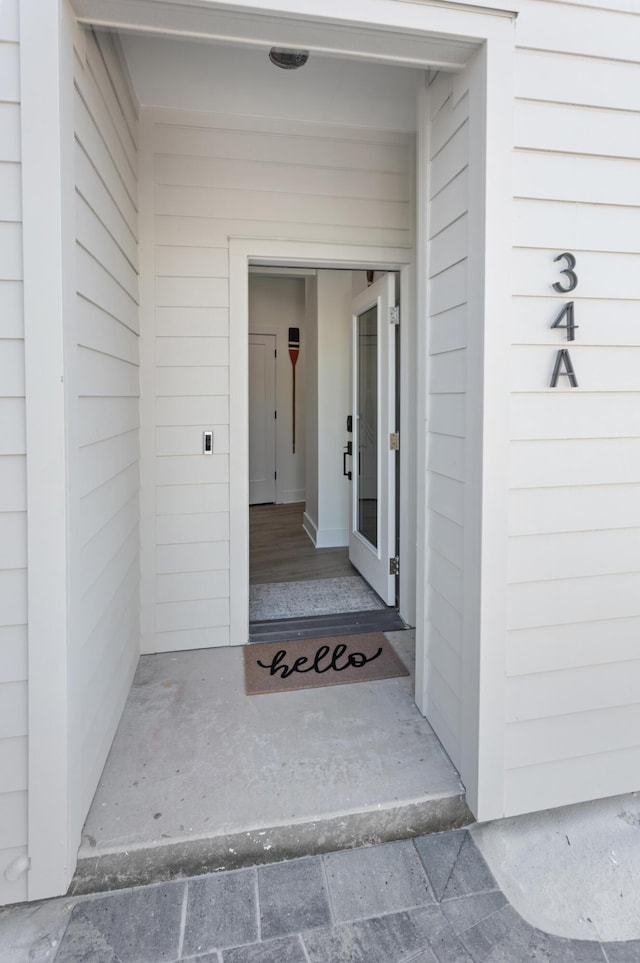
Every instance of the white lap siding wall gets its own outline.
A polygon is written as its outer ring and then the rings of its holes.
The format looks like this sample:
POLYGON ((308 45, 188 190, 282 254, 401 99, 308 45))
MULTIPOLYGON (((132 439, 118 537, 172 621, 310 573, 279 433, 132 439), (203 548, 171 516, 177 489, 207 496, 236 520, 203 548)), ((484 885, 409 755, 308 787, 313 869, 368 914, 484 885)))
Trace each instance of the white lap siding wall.
POLYGON ((245 642, 229 637, 229 603, 229 491, 229 382, 236 375, 229 367, 229 237, 237 236, 411 247, 413 243, 413 135, 315 124, 211 115, 149 108, 141 113, 147 152, 141 177, 144 182, 144 265, 153 279, 143 300, 143 347, 148 407, 145 414, 143 497, 143 647, 148 652, 245 642), (202 430, 214 429, 214 455, 202 456, 202 430))
POLYGON ((127 85, 119 57, 110 35, 79 31, 75 35, 74 91, 75 154, 76 312, 67 336, 75 347, 75 396, 70 407, 70 436, 71 640, 71 729, 77 767, 76 828, 79 832, 102 770, 130 685, 139 654, 139 363, 137 220, 137 111, 127 85))
POLYGON ((509 506, 509 627, 507 652, 505 815, 640 789, 640 225, 640 15, 636 4, 622 2, 592 5, 538 1, 526 4, 517 22, 514 182, 514 257, 511 269, 513 297, 512 326, 511 492, 509 506), (553 257, 565 250, 576 255, 577 288, 565 296, 551 289, 565 263, 554 264, 553 257), (580 387, 571 388, 563 376, 555 389, 549 388, 556 352, 568 347, 580 387), (565 330, 549 328, 563 304, 575 302, 576 340, 568 343, 565 330))
POLYGON ((20 85, 18 0, 5 0, 0 6, 0 426, 0 639, 0 904, 25 900, 27 895, 26 873, 14 881, 6 880, 5 872, 12 862, 27 852, 27 634, 26 571, 27 557, 24 380, 24 346, 22 274, 20 108, 20 85))

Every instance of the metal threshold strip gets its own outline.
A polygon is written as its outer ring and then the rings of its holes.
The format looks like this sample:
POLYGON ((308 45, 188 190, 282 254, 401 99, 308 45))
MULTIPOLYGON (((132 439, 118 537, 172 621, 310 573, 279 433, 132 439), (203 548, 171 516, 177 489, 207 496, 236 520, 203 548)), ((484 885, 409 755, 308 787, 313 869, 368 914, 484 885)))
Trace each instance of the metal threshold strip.
POLYGON ((387 632, 405 630, 407 626, 400 617, 396 609, 391 607, 360 612, 353 612, 304 617, 256 621, 249 623, 249 643, 272 641, 288 641, 304 638, 320 638, 330 635, 350 635, 375 631, 387 632))

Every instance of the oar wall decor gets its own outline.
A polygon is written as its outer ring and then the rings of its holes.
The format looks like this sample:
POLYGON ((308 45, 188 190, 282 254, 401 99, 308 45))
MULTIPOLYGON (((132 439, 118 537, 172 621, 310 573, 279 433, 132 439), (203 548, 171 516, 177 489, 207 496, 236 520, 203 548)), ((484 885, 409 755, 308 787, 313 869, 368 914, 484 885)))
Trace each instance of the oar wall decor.
POLYGON ((299 353, 300 343, 300 339, 299 328, 289 327, 289 355, 291 360, 293 373, 292 396, 292 450, 295 454, 296 432, 296 409, 295 405, 296 393, 296 365, 299 353))

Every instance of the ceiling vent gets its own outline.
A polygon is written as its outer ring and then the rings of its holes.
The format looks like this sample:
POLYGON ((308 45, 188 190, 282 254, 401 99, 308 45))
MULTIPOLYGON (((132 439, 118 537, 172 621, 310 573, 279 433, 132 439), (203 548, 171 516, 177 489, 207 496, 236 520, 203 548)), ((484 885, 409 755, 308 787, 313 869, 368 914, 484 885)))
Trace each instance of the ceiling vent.
POLYGON ((273 47, 269 53, 269 58, 273 64, 282 69, 291 70, 297 69, 303 66, 307 63, 309 56, 309 52, 304 50, 296 50, 273 47))

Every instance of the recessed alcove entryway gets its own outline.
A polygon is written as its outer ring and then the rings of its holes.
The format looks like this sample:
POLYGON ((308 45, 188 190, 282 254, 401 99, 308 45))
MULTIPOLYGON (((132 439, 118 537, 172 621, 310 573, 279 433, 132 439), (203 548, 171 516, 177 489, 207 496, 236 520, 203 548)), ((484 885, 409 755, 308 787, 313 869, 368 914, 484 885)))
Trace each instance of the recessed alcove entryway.
MULTIPOLYGON (((465 825, 472 820, 459 776, 413 700, 413 675, 381 681, 247 697, 243 685, 242 647, 143 656, 108 759, 85 824, 76 875, 70 892, 87 892, 345 848, 465 825)), ((413 664, 414 631, 406 631, 387 635, 408 668, 413 664)))

